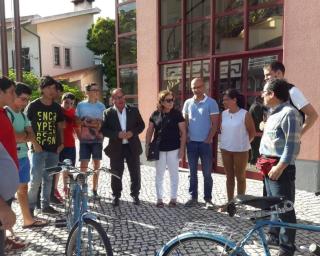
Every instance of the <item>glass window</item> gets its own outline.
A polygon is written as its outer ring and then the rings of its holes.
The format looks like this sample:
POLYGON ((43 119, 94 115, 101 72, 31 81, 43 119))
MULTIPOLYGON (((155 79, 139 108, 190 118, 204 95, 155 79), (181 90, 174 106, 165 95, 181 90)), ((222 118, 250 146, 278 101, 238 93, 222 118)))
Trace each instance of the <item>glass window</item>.
POLYGON ((119 33, 135 32, 136 30, 136 3, 134 2, 132 3, 126 4, 119 7, 118 9, 119 29, 119 33))
POLYGON ((175 105, 179 108, 181 107, 181 103, 182 85, 182 65, 179 63, 175 64, 171 64, 163 65, 161 67, 161 82, 162 80, 161 86, 161 90, 169 90, 173 92, 175 96, 176 100, 175 105))
POLYGON ((218 53, 235 52, 244 50, 244 44, 243 21, 243 14, 238 14, 236 15, 225 16, 217 18, 216 23, 216 36, 215 40, 216 44, 215 49, 217 54, 218 53))
POLYGON ((71 65, 71 59, 70 48, 66 48, 64 49, 65 53, 64 52, 65 56, 65 65, 66 67, 70 67, 71 65))
POLYGON ((243 6, 243 0, 216 0, 216 12, 218 13, 230 11, 241 7, 243 6))
POLYGON ((125 94, 132 95, 136 95, 138 90, 137 85, 137 68, 121 68, 119 73, 120 75, 120 86, 123 90, 125 94))
POLYGON ((119 38, 119 63, 120 65, 131 64, 137 63, 137 44, 136 35, 133 35, 131 36, 119 38))
POLYGON ((129 97, 131 98, 126 97, 126 103, 132 106, 137 107, 138 107, 138 98, 136 97, 129 97))
POLYGON ((248 75, 247 82, 248 80, 247 91, 250 92, 261 92, 263 88, 264 84, 264 80, 263 67, 268 63, 272 63, 270 62, 275 61, 278 59, 277 55, 273 55, 271 56, 267 56, 259 57, 249 58, 248 63, 248 75))
POLYGON ((211 6, 210 4, 211 0, 187 0, 187 7, 186 14, 187 18, 209 16, 211 12, 211 6))
POLYGON ((174 24, 175 24, 181 21, 181 0, 174 0, 176 1, 168 0, 162 0, 161 3, 161 25, 174 24))
POLYGON ((60 64, 60 47, 54 47, 54 65, 59 66, 60 64))
POLYGON ((21 49, 21 63, 23 71, 27 71, 30 72, 31 68, 30 57, 29 53, 30 49, 29 47, 25 47, 21 49))
POLYGON ((185 90, 186 98, 192 97, 191 82, 194 78, 201 77, 203 80, 205 84, 206 88, 206 93, 209 94, 209 90, 210 72, 210 60, 202 60, 198 61, 194 61, 186 63, 186 86, 185 90))
POLYGON ((283 45, 282 44, 283 20, 283 6, 278 6, 273 8, 258 9, 250 12, 249 15, 249 49, 254 49, 269 48, 283 45))
POLYGON ((203 21, 199 22, 196 22, 187 24, 186 33, 186 38, 187 56, 190 57, 195 57, 199 56, 208 55, 210 50, 210 21, 203 21))
POLYGON ((249 0, 249 5, 253 5, 252 6, 260 4, 269 3, 273 3, 279 1, 277 0, 249 0))
POLYGON ((181 58, 182 53, 181 52, 181 26, 177 26, 170 28, 161 30, 161 60, 170 60, 177 59, 181 58))

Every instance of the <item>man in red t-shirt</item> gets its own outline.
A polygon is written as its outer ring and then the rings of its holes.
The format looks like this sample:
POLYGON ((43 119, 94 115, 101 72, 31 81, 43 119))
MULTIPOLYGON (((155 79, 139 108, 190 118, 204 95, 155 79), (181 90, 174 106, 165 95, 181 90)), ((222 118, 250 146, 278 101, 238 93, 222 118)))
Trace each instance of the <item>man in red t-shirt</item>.
MULTIPOLYGON (((75 140, 75 135, 78 134, 78 127, 76 124, 76 119, 74 106, 75 98, 74 94, 68 92, 68 93, 63 94, 62 99, 61 107, 63 108, 63 113, 65 117, 64 138, 64 149, 60 153, 59 157, 59 161, 62 162, 66 159, 70 159, 75 166, 76 155, 75 140)), ((58 174, 55 181, 54 196, 62 201, 62 198, 59 192, 57 187, 59 178, 58 174)), ((64 176, 63 179, 65 196, 67 195, 66 176, 64 176)))

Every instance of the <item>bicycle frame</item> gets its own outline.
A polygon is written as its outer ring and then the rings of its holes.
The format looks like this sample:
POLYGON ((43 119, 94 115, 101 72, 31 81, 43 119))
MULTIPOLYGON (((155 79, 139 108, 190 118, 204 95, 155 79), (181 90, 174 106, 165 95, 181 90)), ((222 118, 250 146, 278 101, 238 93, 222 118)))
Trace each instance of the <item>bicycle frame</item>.
POLYGON ((289 223, 278 221, 262 220, 258 220, 253 227, 245 236, 240 242, 236 243, 233 241, 229 240, 222 236, 214 234, 208 232, 209 236, 213 237, 219 241, 234 249, 230 255, 242 255, 249 256, 244 249, 245 244, 250 240, 254 233, 257 233, 259 237, 264 250, 265 256, 271 256, 267 243, 263 227, 267 226, 278 227, 289 228, 297 230, 302 230, 314 232, 320 232, 320 226, 315 226, 303 224, 299 224, 289 223))

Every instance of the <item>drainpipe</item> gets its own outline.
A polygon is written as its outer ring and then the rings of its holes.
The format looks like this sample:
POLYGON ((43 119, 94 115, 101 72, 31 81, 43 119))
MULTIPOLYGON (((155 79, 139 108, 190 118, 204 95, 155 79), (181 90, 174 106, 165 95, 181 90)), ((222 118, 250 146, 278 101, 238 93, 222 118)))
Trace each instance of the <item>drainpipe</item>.
POLYGON ((1 51, 2 75, 4 76, 8 76, 8 58, 7 39, 6 23, 5 16, 5 4, 4 0, 0 0, 0 24, 1 30, 0 34, 1 40, 1 51))
POLYGON ((15 65, 16 77, 16 81, 21 82, 22 80, 22 72, 21 53, 21 32, 20 19, 19 0, 14 0, 14 14, 15 34, 15 65))
POLYGON ((37 38, 38 42, 39 59, 39 68, 40 78, 42 75, 42 66, 41 59, 42 61, 41 54, 41 43, 40 36, 37 34, 31 31, 24 26, 22 26, 22 30, 23 29, 29 33, 33 35, 37 38))

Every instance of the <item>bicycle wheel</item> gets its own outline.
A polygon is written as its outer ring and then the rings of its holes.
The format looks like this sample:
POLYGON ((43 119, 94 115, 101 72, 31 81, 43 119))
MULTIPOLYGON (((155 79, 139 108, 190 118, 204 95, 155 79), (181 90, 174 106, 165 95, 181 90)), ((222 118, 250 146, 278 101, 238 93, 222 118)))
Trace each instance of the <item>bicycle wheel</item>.
MULTIPOLYGON (((83 256, 90 255, 102 255, 113 256, 112 248, 108 237, 105 231, 100 224, 95 221, 91 219, 85 219, 82 225, 81 236, 81 246, 80 250, 81 250, 79 255, 83 256)), ((70 232, 67 242, 66 249, 66 255, 68 256, 77 255, 77 251, 76 248, 78 231, 79 225, 78 221, 74 226, 70 232)))
POLYGON ((240 254, 233 254, 231 247, 224 242, 214 238, 206 235, 202 235, 199 233, 196 234, 191 232, 189 236, 184 234, 172 240, 166 245, 162 249, 156 256, 215 256, 236 255, 240 254))

